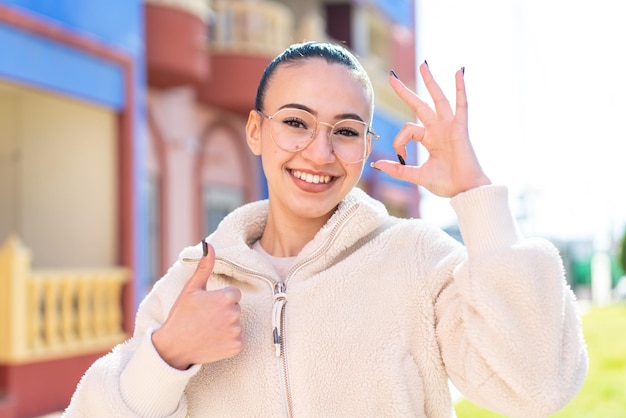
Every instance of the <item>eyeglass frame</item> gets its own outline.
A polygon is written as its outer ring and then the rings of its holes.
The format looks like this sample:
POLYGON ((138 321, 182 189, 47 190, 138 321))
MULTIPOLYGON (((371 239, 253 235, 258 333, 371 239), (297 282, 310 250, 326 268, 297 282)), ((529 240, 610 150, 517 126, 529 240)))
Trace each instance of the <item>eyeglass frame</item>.
POLYGON ((306 110, 295 107, 285 107, 278 110, 272 115, 268 115, 258 109, 253 109, 259 114, 270 121, 270 135, 275 145, 284 151, 293 153, 302 151, 308 147, 314 140, 318 132, 318 125, 324 125, 330 128, 327 134, 328 142, 331 146, 334 155, 342 161, 349 164, 359 163, 366 160, 372 152, 374 141, 379 140, 379 135, 370 129, 370 124, 358 119, 342 119, 333 124, 326 122, 318 121, 316 117, 313 114, 306 110), (307 113, 312 117, 315 122, 315 129, 308 143, 302 148, 294 150, 285 149, 277 143, 273 135, 271 127, 271 123, 274 117, 283 110, 295 110, 307 113), (347 161, 340 157, 335 151, 334 145, 331 137, 333 129, 339 124, 348 121, 362 123, 366 128, 366 137, 371 134, 372 138, 368 153, 362 158, 356 161, 347 161))

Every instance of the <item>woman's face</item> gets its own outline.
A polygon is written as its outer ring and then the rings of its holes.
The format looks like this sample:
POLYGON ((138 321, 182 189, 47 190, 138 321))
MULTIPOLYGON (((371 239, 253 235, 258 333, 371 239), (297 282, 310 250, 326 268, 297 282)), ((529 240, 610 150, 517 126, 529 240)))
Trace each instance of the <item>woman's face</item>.
MULTIPOLYGON (((263 168, 268 182, 270 208, 284 218, 318 219, 330 217, 338 204, 357 183, 365 162, 346 163, 335 156, 328 137, 330 126, 319 124, 313 141, 305 148, 296 152, 285 151, 276 146, 270 135, 270 121, 254 111, 250 115, 247 128, 248 142, 252 151, 262 157, 263 168)), ((368 123, 371 119, 371 95, 361 82, 357 80, 347 67, 339 64, 330 64, 322 59, 306 59, 296 64, 279 65, 272 77, 266 92, 263 112, 270 117, 284 107, 305 109, 319 121, 333 125, 340 120, 357 118, 368 123)))

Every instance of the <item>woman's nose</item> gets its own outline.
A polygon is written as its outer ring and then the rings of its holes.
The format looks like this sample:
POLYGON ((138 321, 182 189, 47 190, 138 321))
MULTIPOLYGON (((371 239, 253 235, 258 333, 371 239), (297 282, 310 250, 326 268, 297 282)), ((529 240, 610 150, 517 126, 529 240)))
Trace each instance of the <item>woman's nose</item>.
POLYGON ((334 161, 336 157, 333 150, 330 138, 330 135, 332 127, 328 126, 324 126, 327 124, 318 123, 317 129, 311 143, 302 152, 303 156, 318 164, 326 164, 334 161))

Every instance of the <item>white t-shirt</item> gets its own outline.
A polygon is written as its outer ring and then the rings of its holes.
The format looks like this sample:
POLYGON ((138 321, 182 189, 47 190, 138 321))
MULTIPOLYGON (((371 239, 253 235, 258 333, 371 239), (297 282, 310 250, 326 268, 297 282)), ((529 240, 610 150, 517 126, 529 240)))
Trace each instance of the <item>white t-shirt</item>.
POLYGON ((261 255, 268 260, 278 274, 280 279, 285 280, 289 270, 292 266, 297 256, 289 257, 279 257, 273 256, 266 252, 260 244, 260 240, 258 240, 250 247, 261 255))

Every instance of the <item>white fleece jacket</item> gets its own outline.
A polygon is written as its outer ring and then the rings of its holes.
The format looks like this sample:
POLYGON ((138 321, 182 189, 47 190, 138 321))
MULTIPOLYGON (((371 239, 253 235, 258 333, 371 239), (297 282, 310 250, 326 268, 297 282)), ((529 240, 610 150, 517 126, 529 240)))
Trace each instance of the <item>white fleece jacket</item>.
POLYGON ((357 189, 350 192, 331 219, 302 250, 284 283, 284 293, 274 297, 277 275, 265 259, 249 247, 263 234, 268 206, 266 200, 249 204, 231 213, 209 238, 218 256, 209 285, 213 289, 233 284, 242 290, 242 326, 245 333, 245 348, 234 358, 179 371, 168 366, 159 356, 151 342, 151 333, 163 323, 180 290, 197 266, 182 259, 201 256, 201 246, 189 247, 141 304, 137 316, 134 337, 94 363, 82 379, 64 416, 69 417, 335 417, 454 417, 448 379, 472 401, 510 417, 545 417, 557 411, 575 396, 586 375, 587 357, 574 297, 565 280, 560 255, 548 241, 522 238, 511 214, 504 186, 487 186, 458 195, 451 202, 457 214, 465 247, 425 221, 392 218, 381 204, 357 189), (274 326, 282 339, 282 345, 274 346, 274 326), (272 324, 273 307, 280 321, 272 324), (276 301, 287 300, 282 312, 276 301))

